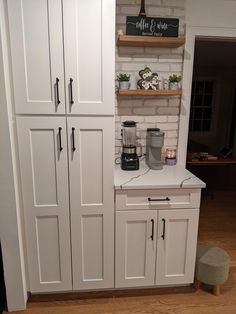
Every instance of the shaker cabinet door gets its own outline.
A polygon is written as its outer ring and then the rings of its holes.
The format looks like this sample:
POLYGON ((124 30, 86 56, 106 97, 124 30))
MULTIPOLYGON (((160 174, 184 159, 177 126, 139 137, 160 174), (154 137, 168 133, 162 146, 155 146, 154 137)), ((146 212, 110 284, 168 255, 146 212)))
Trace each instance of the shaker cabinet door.
POLYGON ((155 273, 156 248, 157 220, 157 211, 153 210, 147 210, 145 211, 127 211, 123 212, 121 211, 116 213, 116 252, 115 256, 116 260, 115 281, 115 287, 118 288, 127 287, 150 286, 154 285, 155 273))
POLYGON ((114 120, 110 117, 101 118, 97 117, 71 117, 67 119, 68 123, 69 174, 70 180, 71 231, 72 237, 73 290, 77 290, 101 288, 110 288, 114 287, 114 193, 113 186, 114 182, 113 175, 114 120))
POLYGON ((65 113, 63 49, 62 20, 62 8, 60 0, 8 0, 7 3, 8 8, 9 24, 10 42, 12 61, 13 85, 15 106, 17 114, 58 114, 65 113))
POLYGON ((65 55, 65 77, 67 105, 67 112, 74 114, 95 114, 110 115, 114 114, 114 92, 115 40, 115 0, 63 0, 64 41, 65 55))
POLYGON ((72 290, 71 267, 70 234, 68 186, 67 153, 66 126, 65 118, 59 117, 18 117, 17 121, 19 153, 25 225, 30 288, 30 292, 44 292, 72 290))
POLYGON ((181 284, 187 284, 192 283, 194 274, 197 238, 199 209, 188 209, 186 210, 160 210, 158 220, 159 228, 157 244, 157 254, 156 277, 156 285, 181 284))

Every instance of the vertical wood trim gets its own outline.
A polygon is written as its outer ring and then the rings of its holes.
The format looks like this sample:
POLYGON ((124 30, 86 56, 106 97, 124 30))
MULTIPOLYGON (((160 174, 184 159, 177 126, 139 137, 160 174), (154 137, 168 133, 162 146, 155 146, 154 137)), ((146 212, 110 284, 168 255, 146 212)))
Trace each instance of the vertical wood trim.
POLYGON ((1 135, 0 140, 0 164, 5 166, 0 166, 0 176, 1 180, 0 189, 1 206, 0 231, 0 235, 2 247, 3 262, 6 290, 8 311, 19 310, 23 310, 26 308, 27 296, 26 279, 25 275, 23 246, 22 242, 19 210, 17 202, 16 187, 16 183, 14 173, 14 164, 16 161, 12 147, 13 126, 9 122, 9 113, 11 105, 10 94, 9 59, 5 16, 6 10, 5 11, 6 0, 0 0, 0 71, 2 74, 0 77, 0 90, 1 100, 0 131, 1 135))

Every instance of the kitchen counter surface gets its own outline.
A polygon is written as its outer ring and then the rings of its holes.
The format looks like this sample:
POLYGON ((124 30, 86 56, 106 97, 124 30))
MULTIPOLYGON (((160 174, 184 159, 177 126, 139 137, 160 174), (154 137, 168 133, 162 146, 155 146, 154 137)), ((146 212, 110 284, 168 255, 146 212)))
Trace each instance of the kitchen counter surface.
POLYGON ((140 162, 140 169, 136 171, 125 171, 120 168, 120 164, 115 166, 115 181, 114 185, 116 190, 127 189, 154 189, 177 188, 205 188, 205 183, 199 179, 194 175, 190 172, 182 167, 177 165, 173 166, 164 166, 162 170, 151 170, 144 162, 140 162))

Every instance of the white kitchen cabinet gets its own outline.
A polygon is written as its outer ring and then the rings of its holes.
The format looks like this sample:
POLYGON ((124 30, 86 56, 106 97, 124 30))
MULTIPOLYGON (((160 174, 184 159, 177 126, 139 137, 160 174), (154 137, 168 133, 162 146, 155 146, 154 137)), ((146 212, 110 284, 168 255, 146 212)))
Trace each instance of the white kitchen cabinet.
POLYGON ((115 63, 114 59, 115 41, 115 0, 106 0, 30 0, 7 0, 9 20, 9 28, 12 62, 13 84, 16 114, 64 114, 67 107, 67 113, 76 114, 92 115, 96 114, 107 115, 114 115, 114 69, 115 63))
POLYGON ((115 55, 114 51, 115 47, 115 0, 63 0, 63 7, 64 40, 65 56, 65 76, 67 100, 67 112, 78 114, 97 114, 110 115, 114 114, 114 79, 115 55))
POLYGON ((157 224, 157 212, 152 210, 145 211, 132 211, 116 212, 116 254, 115 256, 116 264, 115 288, 126 287, 149 286, 154 285, 155 273, 156 250, 157 224))
POLYGON ((116 211, 116 273, 115 288, 160 285, 170 285, 187 284, 193 281, 197 239, 198 221, 199 210, 195 209, 183 210, 180 209, 176 210, 158 210, 116 211))
POLYGON ((158 222, 159 228, 157 244, 157 253, 156 276, 156 285, 174 285, 191 283, 193 280, 196 251, 198 227, 199 211, 198 209, 193 209, 183 210, 180 209, 176 210, 160 210, 158 213, 158 222))
POLYGON ((113 138, 114 130, 114 119, 111 117, 100 118, 94 117, 69 117, 68 122, 69 154, 70 184, 71 228, 72 240, 73 280, 73 288, 77 290, 95 288, 109 288, 114 287, 114 196, 113 183, 114 185, 113 152, 114 142, 113 138))
POLYGON ((17 117, 19 151, 23 201, 26 235, 30 285, 30 292, 43 292, 103 288, 114 288, 114 204, 113 181, 113 147, 114 121, 112 117, 73 117, 67 118, 67 124, 65 117, 17 117))
POLYGON ((7 1, 9 21, 10 42, 12 62, 13 83, 15 107, 16 113, 21 114, 65 114, 64 72, 63 57, 63 50, 62 9, 61 0, 10 0, 7 1))
POLYGON ((66 120, 62 117, 18 117, 17 122, 20 165, 25 226, 29 275, 30 287, 30 292, 43 292, 72 290, 71 265, 70 238, 69 204, 68 191, 67 150, 66 127, 66 120))

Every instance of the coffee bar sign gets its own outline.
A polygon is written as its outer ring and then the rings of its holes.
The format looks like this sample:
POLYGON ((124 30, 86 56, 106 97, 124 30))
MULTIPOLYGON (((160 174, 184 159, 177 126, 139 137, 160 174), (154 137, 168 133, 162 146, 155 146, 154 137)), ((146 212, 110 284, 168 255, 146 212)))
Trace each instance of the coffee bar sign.
POLYGON ((178 37, 179 25, 179 21, 178 19, 170 18, 161 18, 151 17, 131 16, 127 16, 126 21, 126 35, 146 36, 169 37, 178 37))

